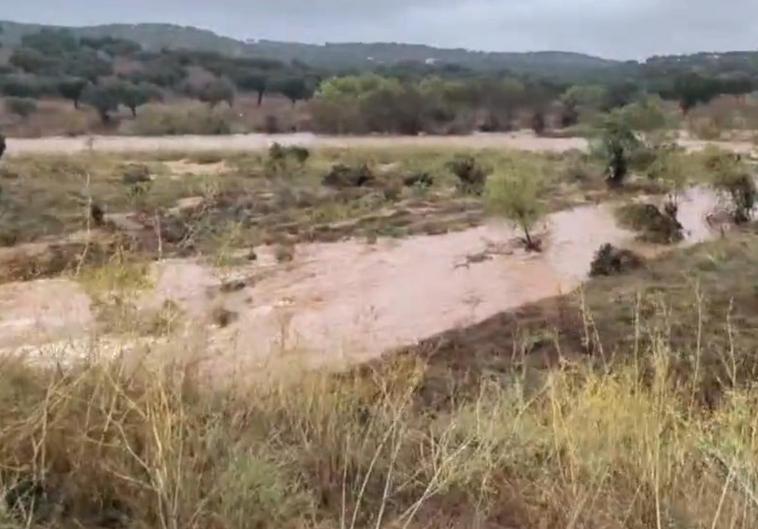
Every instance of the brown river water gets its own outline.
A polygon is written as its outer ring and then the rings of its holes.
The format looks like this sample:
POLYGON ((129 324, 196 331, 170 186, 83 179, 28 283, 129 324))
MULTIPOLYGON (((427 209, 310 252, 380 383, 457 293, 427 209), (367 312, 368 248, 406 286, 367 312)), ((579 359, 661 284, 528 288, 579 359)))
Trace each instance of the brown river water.
MULTIPOLYGON (((153 152, 157 151, 187 153, 208 151, 233 152, 265 149, 275 142, 285 145, 300 145, 311 148, 444 148, 469 148, 473 149, 498 148, 538 152, 563 152, 573 150, 587 151, 589 145, 586 139, 578 137, 557 138, 536 136, 530 131, 519 131, 508 133, 479 133, 467 135, 435 136, 404 136, 382 135, 360 136, 334 136, 299 133, 271 135, 261 134, 243 134, 219 136, 188 135, 184 136, 90 136, 68 137, 8 138, 7 156, 38 154, 72 154, 89 151, 120 153, 129 152, 153 152)), ((701 150, 708 145, 715 145, 725 149, 749 155, 753 153, 756 145, 747 141, 701 141, 682 136, 677 142, 689 151, 701 150)))
MULTIPOLYGON (((338 366, 365 361, 395 348, 410 345, 453 328, 466 327, 518 306, 571 291, 585 281, 595 252, 604 242, 633 249, 652 257, 667 249, 636 242, 634 234, 616 226, 612 205, 600 203, 550 214, 540 230, 544 239, 543 253, 525 253, 513 240, 519 234, 506 223, 493 221, 480 227, 442 235, 378 240, 374 245, 356 240, 298 245, 292 263, 277 264, 270 248, 259 249, 259 260, 246 266, 220 270, 197 260, 167 260, 154 264, 155 288, 141 294, 136 304, 144 310, 156 309, 169 299, 183 310, 184 337, 193 341, 193 349, 218 364, 248 371, 281 361, 305 367, 338 366), (231 323, 222 329, 215 324, 211 314, 221 307, 233 315, 231 323), (233 292, 220 287, 231 279, 243 280, 233 292)), ((80 356, 88 352, 92 344, 86 339, 94 329, 93 307, 81 288, 72 280, 56 280, 0 285, 0 349, 10 351, 20 348, 44 356, 51 353, 80 356)), ((693 188, 682 199, 678 216, 685 229, 685 244, 693 244, 717 236, 705 218, 717 205, 717 198, 707 189, 693 188)))

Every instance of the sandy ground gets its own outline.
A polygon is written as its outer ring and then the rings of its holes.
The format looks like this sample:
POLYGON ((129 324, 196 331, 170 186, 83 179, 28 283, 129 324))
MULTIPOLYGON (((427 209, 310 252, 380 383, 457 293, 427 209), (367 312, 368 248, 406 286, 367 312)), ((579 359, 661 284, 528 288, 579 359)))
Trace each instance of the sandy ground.
MULTIPOLYGON (((650 256, 664 250, 660 247, 643 247, 634 241, 634 234, 617 227, 610 204, 582 207, 549 215, 545 225, 545 252, 529 255, 512 242, 518 233, 502 222, 438 236, 418 236, 405 239, 381 239, 373 246, 356 240, 298 245, 293 263, 276 264, 270 248, 261 249, 257 263, 222 271, 195 260, 167 260, 155 264, 155 288, 144 294, 138 304, 146 309, 159 307, 169 299, 183 310, 189 332, 215 372, 243 371, 251 373, 273 363, 309 368, 327 365, 335 367, 366 361, 392 349, 413 344, 453 328, 466 327, 518 306, 573 290, 586 279, 594 253, 603 242, 634 248, 650 256), (214 323, 213 313, 221 308, 230 312, 232 322, 222 329, 214 323), (237 288, 220 288, 231 280, 238 280, 237 288)), ((61 280, 0 285, 0 349, 8 350, 23 344, 57 340, 73 342, 92 331, 93 319, 88 298, 75 283, 61 280)), ((693 189, 683 198, 679 211, 689 244, 715 236, 704 217, 716 206, 716 198, 703 189, 693 189)))
MULTIPOLYGON (((275 142, 285 145, 294 144, 315 148, 389 148, 393 147, 446 148, 498 148, 540 152, 563 152, 571 150, 588 150, 588 141, 583 138, 554 138, 536 137, 530 132, 486 133, 461 136, 327 136, 304 133, 274 135, 254 134, 219 136, 175 136, 153 137, 125 136, 93 136, 71 137, 15 138, 8 139, 8 156, 40 153, 55 154, 68 154, 93 150, 101 152, 145 152, 152 151, 185 152, 222 151, 244 151, 265 149, 275 142)), ((745 154, 752 154, 755 147, 753 143, 736 141, 726 142, 709 142, 682 138, 679 143, 690 151, 702 150, 706 145, 716 145, 722 148, 745 154)))

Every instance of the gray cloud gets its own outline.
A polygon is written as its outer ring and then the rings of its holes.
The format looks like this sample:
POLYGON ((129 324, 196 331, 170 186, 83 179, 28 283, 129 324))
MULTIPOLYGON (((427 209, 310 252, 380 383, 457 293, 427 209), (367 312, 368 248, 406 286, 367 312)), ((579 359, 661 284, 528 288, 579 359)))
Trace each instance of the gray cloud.
POLYGON ((202 0, 67 0, 63 9, 61 0, 28 0, 22 3, 0 0, 0 18, 23 21, 75 25, 115 22, 168 22, 201 27, 239 38, 266 38, 307 42, 386 41, 424 43, 441 46, 504 51, 553 50, 576 51, 617 58, 639 58, 659 54, 758 48, 758 3, 752 0, 592 0, 226 0, 215 2, 202 0))

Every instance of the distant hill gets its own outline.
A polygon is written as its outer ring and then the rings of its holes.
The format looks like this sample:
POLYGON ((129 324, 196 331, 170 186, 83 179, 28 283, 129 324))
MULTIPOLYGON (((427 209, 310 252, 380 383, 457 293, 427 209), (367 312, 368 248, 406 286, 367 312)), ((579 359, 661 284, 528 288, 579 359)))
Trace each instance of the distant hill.
MULTIPOLYGON (((574 77, 606 69, 618 62, 577 53, 551 51, 522 53, 472 51, 463 49, 445 49, 422 45, 394 43, 329 43, 322 45, 263 40, 246 42, 218 35, 212 31, 175 25, 146 23, 142 24, 116 24, 69 28, 78 37, 95 37, 112 36, 136 41, 148 50, 173 49, 189 49, 215 52, 235 57, 248 56, 272 59, 288 62, 295 60, 317 67, 338 70, 361 69, 384 65, 390 66, 408 62, 425 62, 433 64, 453 64, 480 71, 510 70, 517 73, 561 77, 574 77)), ((1 21, 0 43, 4 46, 16 46, 24 34, 35 33, 48 26, 1 21)))

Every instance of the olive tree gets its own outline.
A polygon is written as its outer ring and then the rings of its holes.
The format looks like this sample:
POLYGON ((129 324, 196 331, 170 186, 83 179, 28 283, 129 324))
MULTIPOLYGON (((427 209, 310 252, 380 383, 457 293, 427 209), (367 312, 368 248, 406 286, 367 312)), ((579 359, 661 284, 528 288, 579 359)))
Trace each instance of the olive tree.
POLYGON ((198 94, 198 98, 202 101, 209 104, 212 108, 225 101, 231 108, 234 104, 235 94, 234 87, 227 79, 217 79, 208 83, 201 88, 198 94))
POLYGON ((312 96, 313 92, 306 79, 299 77, 290 77, 276 81, 273 86, 272 89, 288 98, 294 106, 298 101, 307 99, 312 96))
POLYGON ((106 124, 110 122, 111 118, 111 113, 117 110, 120 104, 121 92, 119 86, 114 84, 105 84, 101 85, 89 85, 82 94, 82 100, 91 106, 96 109, 103 123, 106 124))
POLYGON ((128 82, 123 82, 118 86, 120 103, 130 109, 132 116, 136 118, 137 114, 137 108, 155 99, 159 98, 159 90, 143 84, 136 84, 128 82))
POLYGON ((529 166, 519 164, 513 166, 506 171, 493 174, 487 181, 485 195, 487 209, 491 215, 506 219, 523 232, 523 237, 522 241, 528 251, 541 251, 541 242, 533 237, 532 230, 544 215, 545 210, 540 198, 542 187, 541 176, 529 166))
POLYGON ((73 102, 75 108, 78 109, 84 91, 87 85, 87 80, 75 78, 73 79, 67 79, 58 83, 58 93, 65 98, 73 102))

